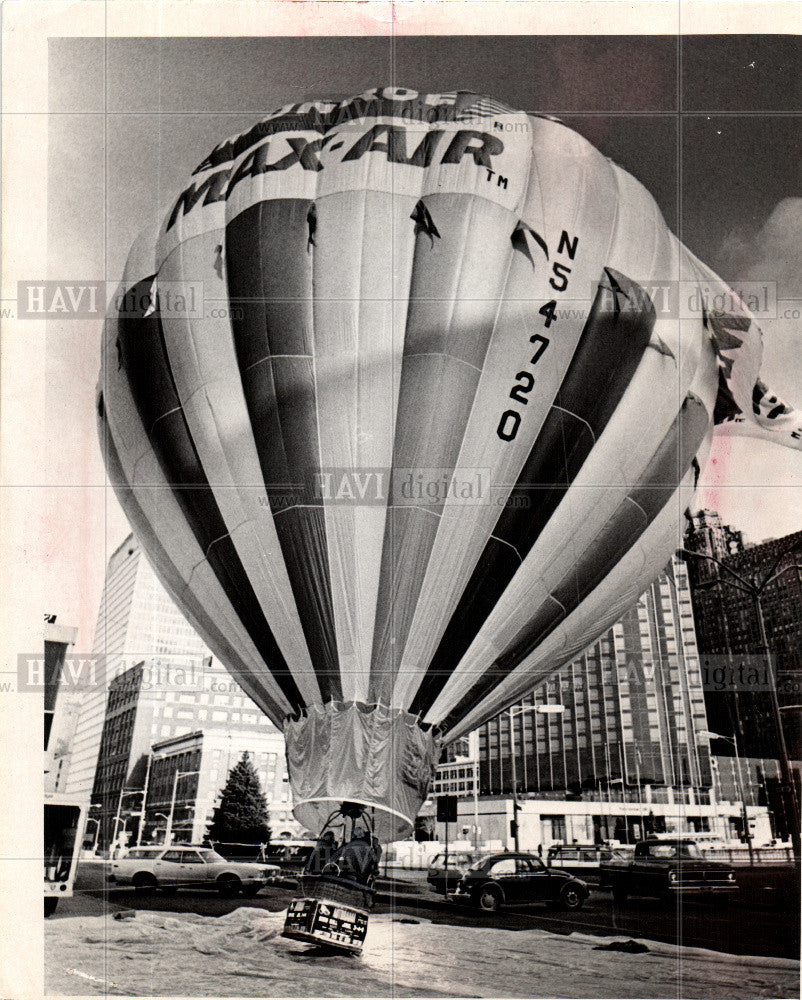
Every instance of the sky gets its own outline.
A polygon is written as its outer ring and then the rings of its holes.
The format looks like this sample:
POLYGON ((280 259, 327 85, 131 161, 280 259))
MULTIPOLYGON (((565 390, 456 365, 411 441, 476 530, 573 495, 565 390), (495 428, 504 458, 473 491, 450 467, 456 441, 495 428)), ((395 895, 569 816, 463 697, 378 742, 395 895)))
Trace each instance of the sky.
MULTIPOLYGON (((799 74, 800 40, 790 36, 606 37, 418 37, 323 38, 51 39, 49 55, 48 278, 119 281, 131 243, 144 226, 155 225, 192 170, 220 140, 247 127, 282 104, 323 96, 348 96, 383 84, 425 91, 469 90, 489 94, 522 110, 558 115, 646 185, 658 202, 670 228, 726 281, 776 280, 781 309, 792 315, 761 323, 765 340, 763 378, 775 392, 798 405, 802 402, 802 204, 799 163, 802 94, 799 74)), ((65 623, 79 624, 82 650, 91 643, 107 558, 129 530, 106 479, 94 424, 101 333, 98 322, 49 323, 47 346, 49 523, 47 607, 65 623)), ((753 542, 801 529, 802 454, 748 439, 721 439, 715 446, 702 481, 697 505, 712 507, 753 542)))

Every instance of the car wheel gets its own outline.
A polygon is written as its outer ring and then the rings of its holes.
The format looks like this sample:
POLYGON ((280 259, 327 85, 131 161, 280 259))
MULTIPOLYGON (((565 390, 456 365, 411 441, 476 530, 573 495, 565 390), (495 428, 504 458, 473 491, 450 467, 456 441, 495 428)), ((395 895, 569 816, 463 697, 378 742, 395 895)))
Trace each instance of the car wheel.
POLYGON ((135 891, 140 892, 150 891, 157 887, 157 880, 151 873, 141 872, 135 874, 132 879, 132 884, 135 891))
POLYGON ((577 910, 581 909, 584 903, 585 899, 579 888, 569 884, 562 889, 558 900, 558 904, 562 909, 571 910, 577 910))
POLYGON ((627 889, 620 885, 613 885, 612 889, 612 893, 614 901, 619 904, 625 903, 628 897, 627 889))
POLYGON ((58 902, 58 898, 54 896, 44 897, 44 916, 49 917, 53 915, 56 910, 58 902))
POLYGON ((237 895, 241 888, 241 881, 236 875, 230 874, 224 874, 219 877, 218 882, 218 888, 221 895, 229 898, 237 895))
POLYGON ((498 889, 490 885, 482 887, 478 892, 477 897, 477 904, 479 908, 486 912, 497 912, 502 902, 501 895, 498 889))

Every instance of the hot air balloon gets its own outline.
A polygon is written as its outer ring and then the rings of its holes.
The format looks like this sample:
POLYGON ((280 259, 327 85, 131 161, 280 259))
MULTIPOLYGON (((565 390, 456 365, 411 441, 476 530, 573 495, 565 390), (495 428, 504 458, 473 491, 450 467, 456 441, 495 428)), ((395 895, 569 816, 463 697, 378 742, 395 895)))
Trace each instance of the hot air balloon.
POLYGON ((564 124, 470 93, 426 94, 384 87, 350 99, 289 105, 217 146, 186 181, 159 228, 135 245, 106 325, 97 405, 101 443, 111 483, 158 576, 181 610, 250 696, 284 732, 296 817, 313 830, 343 801, 372 811, 382 840, 408 832, 428 788, 441 746, 493 716, 595 640, 642 592, 669 559, 714 432, 714 419, 800 446, 800 418, 760 383, 761 335, 744 304, 670 233, 646 188, 564 124))

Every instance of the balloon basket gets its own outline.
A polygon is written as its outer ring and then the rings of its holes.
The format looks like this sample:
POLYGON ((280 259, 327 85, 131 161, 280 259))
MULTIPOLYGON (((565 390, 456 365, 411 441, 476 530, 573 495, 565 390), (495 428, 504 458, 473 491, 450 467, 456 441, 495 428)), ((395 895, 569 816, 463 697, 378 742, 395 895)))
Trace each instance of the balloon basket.
POLYGON ((304 875, 301 880, 299 892, 289 905, 282 935, 292 939, 323 945, 356 954, 361 953, 367 930, 369 911, 372 907, 374 894, 372 889, 344 880, 324 876, 304 875))

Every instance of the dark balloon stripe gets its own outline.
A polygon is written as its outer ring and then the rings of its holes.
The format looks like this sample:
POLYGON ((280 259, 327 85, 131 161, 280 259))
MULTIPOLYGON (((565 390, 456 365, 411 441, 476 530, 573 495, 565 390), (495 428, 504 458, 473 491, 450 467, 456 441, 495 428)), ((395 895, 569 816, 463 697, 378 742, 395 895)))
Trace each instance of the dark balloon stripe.
POLYGON ((639 285, 611 269, 606 268, 576 349, 553 404, 511 494, 510 502, 500 517, 445 632, 413 702, 412 710, 423 715, 429 710, 573 482, 620 401, 647 347, 656 318, 652 301, 639 285))
POLYGON ((253 205, 227 224, 225 239, 226 272, 232 311, 232 326, 239 369, 264 482, 295 601, 324 702, 342 698, 323 505, 308 488, 320 462, 313 360, 313 253, 309 220, 314 204, 306 199, 278 199, 253 205), (304 506, 298 506, 299 494, 304 494, 304 506))
POLYGON ((182 577, 159 539, 127 480, 105 414, 101 411, 99 415, 99 437, 108 474, 130 524, 160 579, 192 623, 205 633, 205 637, 225 664, 227 669, 249 695, 255 699, 267 697, 275 706, 270 714, 276 724, 280 724, 286 712, 275 701, 274 697, 266 696, 259 685, 259 676, 245 666, 228 639, 211 619, 182 577))
POLYGON ((270 628, 237 553, 204 472, 187 424, 173 379, 167 354, 158 306, 146 317, 140 303, 146 302, 154 277, 138 282, 129 292, 126 301, 135 303, 135 311, 118 319, 117 328, 121 364, 125 372, 133 399, 148 438, 175 499, 222 588, 262 657, 269 664, 279 686, 293 707, 302 706, 303 700, 270 628))
POLYGON ((648 466, 639 484, 631 490, 614 515, 596 538, 593 545, 552 592, 549 604, 542 607, 485 674, 468 692, 443 723, 446 730, 471 711, 507 676, 548 637, 562 619, 568 617, 612 570, 664 508, 676 491, 677 484, 690 466, 704 438, 709 422, 709 416, 703 404, 695 396, 687 396, 674 422, 648 466))

